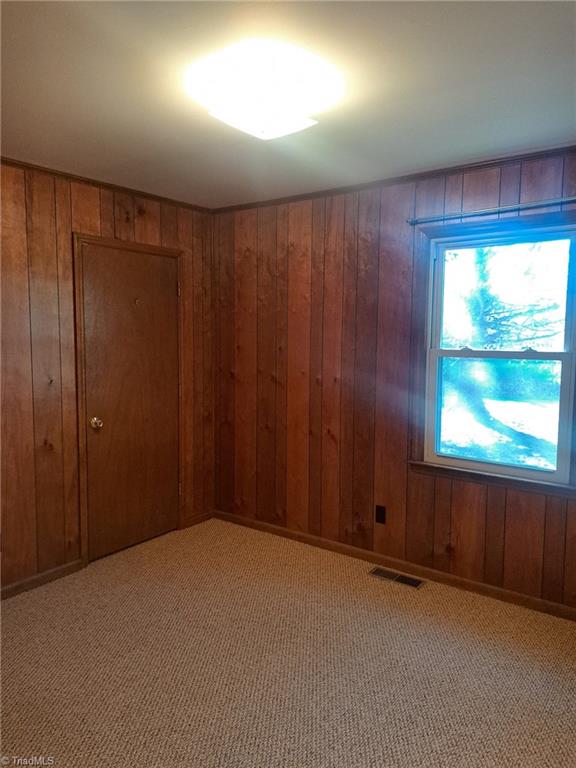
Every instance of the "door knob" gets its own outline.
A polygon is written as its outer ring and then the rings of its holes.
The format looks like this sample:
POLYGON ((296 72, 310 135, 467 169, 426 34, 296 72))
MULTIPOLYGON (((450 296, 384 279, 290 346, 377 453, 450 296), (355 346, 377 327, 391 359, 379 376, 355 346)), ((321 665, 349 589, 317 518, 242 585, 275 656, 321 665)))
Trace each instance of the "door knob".
POLYGON ((92 429, 96 431, 100 431, 102 429, 103 425, 103 420, 96 416, 93 416, 90 420, 90 425, 92 429))

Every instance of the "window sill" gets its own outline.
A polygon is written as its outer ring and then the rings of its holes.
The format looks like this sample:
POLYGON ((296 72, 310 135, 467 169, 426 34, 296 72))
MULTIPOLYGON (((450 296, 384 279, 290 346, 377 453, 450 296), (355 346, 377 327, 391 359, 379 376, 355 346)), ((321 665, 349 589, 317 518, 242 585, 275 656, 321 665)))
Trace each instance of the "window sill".
POLYGON ((482 482, 492 485, 503 486, 525 491, 572 498, 576 498, 576 485, 565 485, 498 475, 472 470, 463 469, 416 460, 410 460, 409 465, 415 471, 440 477, 444 477, 455 480, 478 482, 482 482))

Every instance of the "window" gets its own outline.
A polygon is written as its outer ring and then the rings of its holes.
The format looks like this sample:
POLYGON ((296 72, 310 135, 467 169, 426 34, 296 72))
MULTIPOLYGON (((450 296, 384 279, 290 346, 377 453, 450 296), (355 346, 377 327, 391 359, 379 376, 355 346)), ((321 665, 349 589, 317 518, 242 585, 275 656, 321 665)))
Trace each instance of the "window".
POLYGON ((514 234, 471 235, 431 240, 433 257, 427 360, 426 416, 424 458, 428 462, 494 474, 564 484, 570 481, 575 362, 574 273, 576 269, 576 227, 565 227, 559 230, 534 229, 514 234))

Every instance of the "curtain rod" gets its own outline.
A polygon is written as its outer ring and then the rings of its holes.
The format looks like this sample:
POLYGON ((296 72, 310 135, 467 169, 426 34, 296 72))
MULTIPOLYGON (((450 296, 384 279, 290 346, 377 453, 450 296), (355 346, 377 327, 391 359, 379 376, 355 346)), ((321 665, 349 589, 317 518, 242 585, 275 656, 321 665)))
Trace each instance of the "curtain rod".
POLYGON ((555 206, 561 204, 576 203, 576 195, 551 200, 537 201, 503 206, 466 212, 454 213, 418 218, 410 218, 405 221, 412 226, 426 223, 443 222, 455 219, 460 219, 481 216, 486 216, 498 213, 513 212, 524 210, 555 206))

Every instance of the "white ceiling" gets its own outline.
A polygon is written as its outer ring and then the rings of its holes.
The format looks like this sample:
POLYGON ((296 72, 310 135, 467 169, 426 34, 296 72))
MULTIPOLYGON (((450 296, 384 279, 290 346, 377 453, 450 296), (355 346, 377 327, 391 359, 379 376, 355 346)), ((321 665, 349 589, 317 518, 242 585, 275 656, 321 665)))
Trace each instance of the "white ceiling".
POLYGON ((570 144, 576 137, 576 4, 571 2, 364 2, 254 3, 186 2, 2 2, 2 152, 4 156, 209 207, 215 207, 304 193, 516 153, 570 144), (347 76, 349 96, 342 106, 320 117, 317 127, 267 143, 245 135, 210 118, 185 95, 180 81, 184 68, 197 57, 249 35, 279 37, 315 51, 337 64, 347 76))

